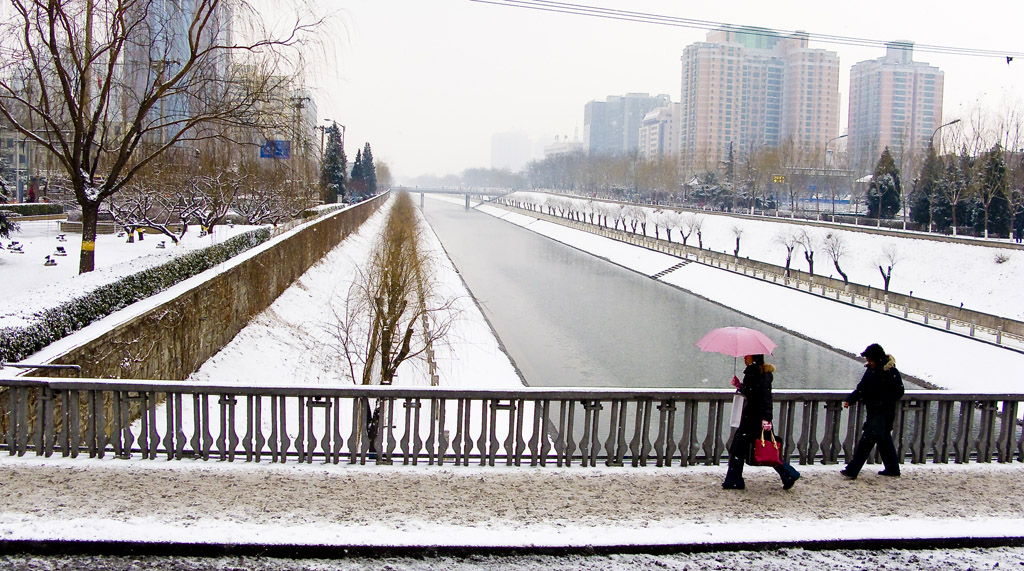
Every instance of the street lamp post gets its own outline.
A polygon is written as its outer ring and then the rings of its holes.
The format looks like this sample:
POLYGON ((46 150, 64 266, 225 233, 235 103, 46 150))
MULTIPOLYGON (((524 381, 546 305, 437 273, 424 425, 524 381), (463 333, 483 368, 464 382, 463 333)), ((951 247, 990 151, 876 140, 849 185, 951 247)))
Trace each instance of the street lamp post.
MULTIPOLYGON (((315 126, 314 129, 320 131, 321 137, 321 146, 320 144, 321 158, 324 152, 325 136, 325 132, 328 126, 324 125, 315 126)), ((331 122, 332 119, 326 118, 322 120, 326 123, 327 122, 331 122)))
MULTIPOLYGON (((961 120, 958 118, 939 126, 934 129, 932 134, 931 134, 929 146, 929 154, 934 148, 934 138, 938 131, 943 128, 960 122, 961 120)), ((929 232, 933 232, 933 222, 934 200, 929 195, 929 232)), ((940 141, 940 149, 936 156, 941 156, 941 138, 940 141)), ((956 231, 955 226, 953 230, 955 236, 956 231)), ((951 207, 955 208, 955 204, 951 207)))
MULTIPOLYGON (((939 130, 947 126, 950 126, 954 124, 958 123, 962 120, 958 118, 946 123, 941 125, 934 129, 932 134, 930 138, 930 146, 934 147, 934 137, 939 130)), ((941 139, 940 141, 940 154, 941 152, 941 139)))
MULTIPOLYGON (((828 184, 828 168, 827 161, 828 145, 832 142, 847 137, 849 134, 843 134, 828 140, 824 146, 823 159, 823 170, 825 173, 825 183, 828 184)), ((831 196, 832 212, 833 221, 834 223, 835 209, 835 192, 830 192, 831 196)), ((816 199, 816 212, 818 208, 818 202, 816 199)))

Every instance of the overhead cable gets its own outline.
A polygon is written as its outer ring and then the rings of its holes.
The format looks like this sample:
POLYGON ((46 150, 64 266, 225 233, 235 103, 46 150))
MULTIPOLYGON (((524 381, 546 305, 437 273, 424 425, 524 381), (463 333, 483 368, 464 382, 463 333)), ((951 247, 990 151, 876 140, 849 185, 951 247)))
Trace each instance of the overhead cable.
MULTIPOLYGON (((630 22, 704 30, 733 30, 756 36, 774 37, 798 35, 807 39, 829 44, 884 48, 896 42, 849 36, 816 33, 797 30, 786 30, 762 27, 754 27, 735 25, 721 22, 607 8, 589 5, 548 0, 469 0, 476 3, 533 10, 630 22)), ((1024 57, 1024 52, 1016 52, 913 43, 913 50, 923 52, 976 57, 1009 58, 1024 57)))

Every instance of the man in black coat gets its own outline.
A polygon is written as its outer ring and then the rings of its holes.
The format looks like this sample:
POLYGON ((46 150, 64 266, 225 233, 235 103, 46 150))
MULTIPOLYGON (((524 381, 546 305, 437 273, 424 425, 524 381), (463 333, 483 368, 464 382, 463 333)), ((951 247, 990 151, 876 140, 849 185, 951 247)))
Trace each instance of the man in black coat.
POLYGON ((897 404, 904 394, 904 388, 901 376, 895 365, 895 361, 879 344, 870 344, 861 355, 866 359, 866 370, 858 386, 844 401, 844 407, 849 408, 851 403, 864 402, 867 414, 860 438, 856 445, 853 456, 840 474, 850 479, 855 479, 876 444, 885 469, 878 473, 883 476, 900 477, 900 463, 891 434, 896 414, 897 404))

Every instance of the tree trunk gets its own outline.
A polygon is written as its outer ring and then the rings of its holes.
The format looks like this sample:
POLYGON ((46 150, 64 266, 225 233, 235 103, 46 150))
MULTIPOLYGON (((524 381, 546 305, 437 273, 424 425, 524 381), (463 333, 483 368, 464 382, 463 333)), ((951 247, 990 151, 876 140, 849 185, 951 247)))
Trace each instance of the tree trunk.
POLYGON ((95 269, 95 245, 97 230, 99 203, 90 201, 82 205, 82 242, 80 256, 80 265, 79 274, 90 272, 95 269))
POLYGON ((834 264, 835 267, 838 273, 842 276, 844 283, 848 285, 849 283, 847 274, 841 270, 838 260, 833 260, 834 264))

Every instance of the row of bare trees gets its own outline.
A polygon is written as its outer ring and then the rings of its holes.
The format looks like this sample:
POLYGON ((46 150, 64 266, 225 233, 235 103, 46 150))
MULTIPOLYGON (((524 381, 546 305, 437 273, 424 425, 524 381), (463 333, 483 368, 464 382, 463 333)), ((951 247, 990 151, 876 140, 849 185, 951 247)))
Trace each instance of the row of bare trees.
MULTIPOLYGON (((40 148, 56 165, 82 213, 83 237, 79 268, 84 273, 94 270, 96 226, 101 206, 133 186, 138 178, 153 177, 179 160, 174 150, 202 148, 215 141, 251 146, 276 134, 298 132, 294 98, 296 78, 302 75, 304 49, 313 43, 325 20, 307 12, 302 1, 293 2, 294 19, 278 18, 268 27, 260 10, 247 0, 196 0, 192 2, 166 2, 162 0, 11 0, 0 30, 0 115, 13 129, 40 148)), ((285 16, 290 6, 289 0, 276 3, 275 16, 285 16)), ((212 180, 201 184, 211 188, 222 184, 212 180)))
POLYGON ((154 161, 119 192, 107 200, 106 207, 118 225, 126 230, 131 242, 135 230, 146 228, 162 233, 176 243, 193 223, 199 225, 201 234, 207 234, 231 213, 248 225, 276 224, 294 217, 317 202, 319 198, 315 185, 292 168, 290 162, 262 161, 249 152, 238 152, 245 149, 208 141, 193 150, 171 149, 154 161))
MULTIPOLYGON (((542 197, 515 195, 497 201, 515 207, 646 236, 661 238, 663 231, 666 241, 687 245, 691 236, 696 236, 698 249, 704 249, 703 232, 706 216, 698 212, 682 211, 669 208, 654 208, 590 199, 580 199, 556 196, 542 197), (653 232, 648 235, 648 225, 653 226, 653 232)), ((842 267, 843 262, 850 252, 841 232, 827 230, 823 235, 809 227, 792 226, 782 231, 773 240, 784 250, 784 270, 787 277, 791 275, 794 256, 800 254, 806 263, 808 275, 815 276, 815 253, 823 249, 844 283, 849 283, 849 277, 842 267)), ((884 246, 874 261, 881 274, 884 291, 888 292, 893 270, 902 256, 894 242, 884 246)), ((745 226, 736 223, 730 230, 735 241, 733 255, 739 257, 745 226)))

